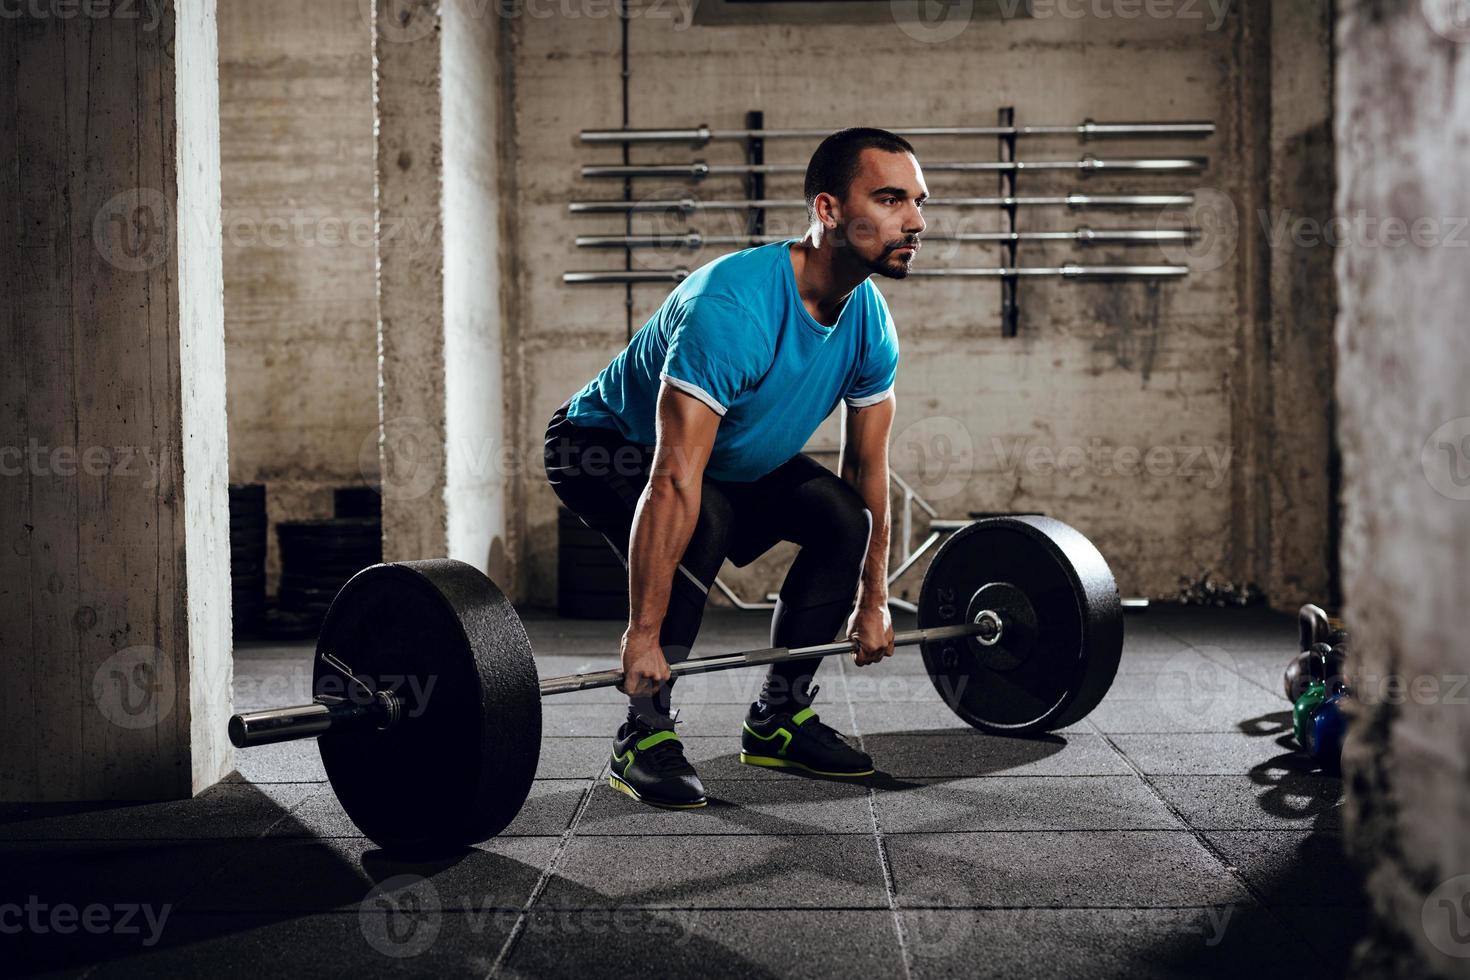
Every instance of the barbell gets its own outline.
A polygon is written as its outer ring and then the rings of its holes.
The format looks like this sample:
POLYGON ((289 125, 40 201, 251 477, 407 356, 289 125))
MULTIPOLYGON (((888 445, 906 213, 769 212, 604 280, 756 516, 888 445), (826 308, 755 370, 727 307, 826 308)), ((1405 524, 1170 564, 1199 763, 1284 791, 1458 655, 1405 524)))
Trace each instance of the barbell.
MULTIPOLYGON (((618 685, 624 677, 617 669, 538 679, 531 644, 518 614, 495 583, 474 567, 449 558, 374 565, 355 574, 333 599, 320 631, 313 668, 313 702, 303 705, 238 714, 229 721, 229 738, 239 748, 316 736, 327 778, 345 812, 363 834, 385 850, 418 857, 446 853, 486 840, 504 829, 524 805, 538 766, 541 735, 541 697, 618 685)), ((895 645, 919 646, 927 673, 946 704, 969 725, 992 734, 1027 735, 1063 728, 1080 720, 1102 701, 1115 675, 1123 645, 1121 605, 1113 576, 1101 554, 1082 533, 1053 518, 1025 516, 983 519, 957 530, 937 551, 922 581, 916 629, 895 634, 895 645)), ((795 648, 774 647, 691 658, 669 667, 678 676, 852 652, 851 641, 795 648)))

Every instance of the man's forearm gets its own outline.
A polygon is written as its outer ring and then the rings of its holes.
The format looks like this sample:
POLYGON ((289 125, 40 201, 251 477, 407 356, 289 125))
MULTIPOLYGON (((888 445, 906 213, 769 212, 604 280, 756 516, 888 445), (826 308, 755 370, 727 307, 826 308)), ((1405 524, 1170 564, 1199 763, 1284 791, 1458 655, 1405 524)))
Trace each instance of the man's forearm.
POLYGON ((874 466, 865 472, 854 465, 843 467, 843 478, 857 490, 872 516, 872 527, 858 591, 858 605, 871 607, 885 605, 888 599, 887 580, 890 539, 889 499, 890 489, 886 465, 874 466))
POLYGON ((700 510, 700 483, 681 489, 671 480, 655 476, 648 484, 640 498, 633 520, 628 559, 630 602, 629 632, 657 635, 667 611, 672 582, 678 563, 692 536, 700 510))

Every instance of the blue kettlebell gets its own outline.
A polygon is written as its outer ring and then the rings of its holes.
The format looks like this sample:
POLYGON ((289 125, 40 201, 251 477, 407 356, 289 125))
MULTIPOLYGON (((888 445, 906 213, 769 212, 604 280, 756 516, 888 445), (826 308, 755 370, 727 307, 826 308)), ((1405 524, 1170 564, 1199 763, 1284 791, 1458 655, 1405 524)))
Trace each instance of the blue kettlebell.
POLYGON ((1343 706, 1350 696, 1346 691, 1341 691, 1330 696, 1313 712, 1309 723, 1310 733, 1307 740, 1307 746, 1310 756, 1325 772, 1335 775, 1340 773, 1342 749, 1347 723, 1347 716, 1343 706))

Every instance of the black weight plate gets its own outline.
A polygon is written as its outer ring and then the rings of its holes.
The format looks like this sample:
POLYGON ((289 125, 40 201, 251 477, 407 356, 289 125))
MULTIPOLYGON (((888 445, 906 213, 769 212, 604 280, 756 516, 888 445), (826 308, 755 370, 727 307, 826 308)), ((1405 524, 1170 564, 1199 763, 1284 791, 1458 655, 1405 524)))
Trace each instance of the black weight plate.
POLYGON ((382 499, 380 490, 375 486, 347 486, 334 489, 334 517, 339 518, 370 518, 376 520, 380 519, 382 499))
POLYGON ((1041 515, 985 519, 953 533, 940 548, 924 576, 917 618, 922 629, 965 622, 968 605, 976 590, 989 583, 1006 582, 1023 591, 1035 613, 1037 631, 1028 655, 1016 663, 988 661, 974 655, 965 640, 922 645, 924 663, 937 690, 959 717, 978 729, 1005 734, 1030 734, 1064 727, 1084 717, 1102 700, 1113 680, 1121 654, 1123 638, 1121 603, 1112 574, 1100 553, 1081 533, 1061 522, 1041 515))
POLYGON ((359 554, 325 555, 313 555, 309 556, 283 549, 281 556, 282 570, 300 574, 328 577, 337 577, 344 581, 352 575, 368 566, 380 563, 375 557, 376 553, 365 551, 359 554))
POLYGON ((262 630, 267 637, 273 639, 305 639, 316 635, 321 617, 277 607, 268 607, 265 612, 262 630))
POLYGON ((228 489, 228 498, 231 508, 264 510, 266 502, 266 489, 264 484, 254 483, 252 484, 229 484, 228 489))
POLYGON ((307 519, 281 522, 277 524, 278 533, 284 537, 320 540, 331 540, 335 539, 354 540, 364 537, 376 537, 380 531, 381 521, 375 518, 354 517, 346 518, 307 519))
MULTIPOLYGON (((529 640, 513 607, 493 582, 472 566, 448 559, 377 565, 358 572, 336 597, 323 625, 317 650, 334 654, 372 687, 395 689, 405 701, 403 721, 387 731, 326 733, 318 741, 327 776, 344 810, 362 832, 385 850, 422 855, 450 852, 491 837, 510 823, 526 799, 537 767, 541 734, 540 690, 529 640)), ((313 675, 318 695, 344 692, 337 673, 317 656, 313 675)))
POLYGON ((348 548, 335 547, 329 548, 316 547, 298 542, 283 543, 280 553, 283 563, 302 566, 304 568, 350 566, 354 573, 371 564, 378 564, 382 546, 376 543, 359 545, 348 548))

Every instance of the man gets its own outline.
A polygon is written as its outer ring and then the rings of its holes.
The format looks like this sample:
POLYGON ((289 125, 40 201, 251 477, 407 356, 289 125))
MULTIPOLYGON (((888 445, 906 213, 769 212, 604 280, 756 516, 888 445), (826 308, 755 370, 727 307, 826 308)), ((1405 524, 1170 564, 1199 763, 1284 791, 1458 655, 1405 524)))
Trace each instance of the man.
MULTIPOLYGON (((743 567, 782 539, 801 546, 781 588, 771 627, 771 645, 791 647, 830 642, 844 628, 861 666, 894 652, 886 584, 889 531, 888 444, 895 407, 893 388, 899 352, 893 320, 870 275, 904 279, 919 247, 927 188, 910 144, 883 129, 854 128, 829 135, 812 156, 804 181, 810 228, 803 237, 721 256, 687 277, 606 368, 558 409, 546 430, 546 473, 559 498, 590 527, 604 534, 629 569, 630 613, 621 653, 630 713, 614 738, 610 781, 613 787, 655 807, 703 807, 706 795, 673 730, 670 665, 687 657, 697 634, 709 588, 725 558, 743 567), (799 451, 841 401, 848 406, 839 477, 799 451)), ((742 763, 805 770, 827 776, 860 777, 873 773, 872 760, 819 719, 812 707, 817 659, 773 665, 742 727, 742 763)))

